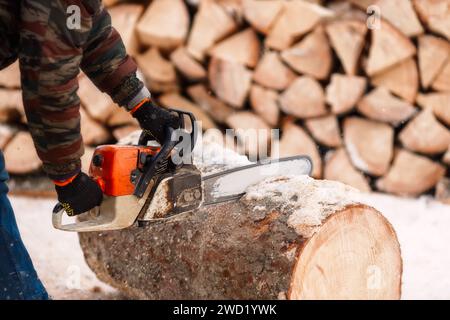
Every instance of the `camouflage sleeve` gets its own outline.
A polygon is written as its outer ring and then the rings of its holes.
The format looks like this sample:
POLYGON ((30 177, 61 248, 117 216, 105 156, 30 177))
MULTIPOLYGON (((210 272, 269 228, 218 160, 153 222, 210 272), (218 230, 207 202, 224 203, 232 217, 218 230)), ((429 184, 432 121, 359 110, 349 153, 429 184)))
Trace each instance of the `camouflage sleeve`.
POLYGON ((77 95, 78 85, 77 77, 82 57, 82 45, 86 41, 92 25, 91 15, 83 4, 83 0, 22 0, 21 16, 22 26, 20 31, 21 45, 19 56, 22 78, 23 98, 29 129, 34 141, 37 152, 43 163, 43 168, 52 179, 64 179, 74 175, 80 170, 81 165, 80 158, 84 152, 83 142, 80 133, 80 117, 79 113, 80 101, 77 95), (68 28, 67 11, 72 4, 80 8, 81 18, 79 28, 68 28))
POLYGON ((143 86, 136 76, 136 66, 130 57, 128 57, 119 35, 111 26, 110 17, 101 4, 101 0, 21 0, 21 26, 20 33, 21 49, 19 55, 21 69, 24 104, 29 127, 37 152, 43 163, 44 171, 53 179, 65 179, 79 172, 81 165, 80 158, 85 151, 80 133, 80 101, 77 95, 78 85, 77 77, 80 66, 84 71, 102 91, 109 93, 121 105, 143 86), (69 26, 71 6, 78 8, 81 18, 78 25, 69 26))
POLYGON ((84 53, 81 65, 82 69, 99 89, 110 95, 114 102, 121 106, 125 106, 140 92, 144 85, 136 76, 137 67, 134 61, 127 53, 123 43, 119 34, 111 25, 111 17, 102 4, 100 7, 95 9, 93 24, 87 43, 84 49, 84 53))

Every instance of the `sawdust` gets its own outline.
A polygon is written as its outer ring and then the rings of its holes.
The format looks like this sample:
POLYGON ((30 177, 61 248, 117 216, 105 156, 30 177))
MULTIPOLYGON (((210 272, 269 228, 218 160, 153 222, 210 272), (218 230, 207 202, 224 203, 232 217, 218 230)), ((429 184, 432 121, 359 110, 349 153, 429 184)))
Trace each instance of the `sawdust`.
POLYGON ((248 188, 245 195, 241 200, 248 204, 251 203, 257 203, 258 207, 252 208, 255 210, 262 205, 268 208, 276 208, 283 213, 290 213, 288 220, 288 225, 294 229, 301 236, 309 238, 319 229, 325 219, 337 210, 344 208, 348 205, 359 202, 360 196, 360 192, 352 187, 333 181, 319 181, 307 176, 287 176, 283 177, 276 177, 267 179, 248 188))

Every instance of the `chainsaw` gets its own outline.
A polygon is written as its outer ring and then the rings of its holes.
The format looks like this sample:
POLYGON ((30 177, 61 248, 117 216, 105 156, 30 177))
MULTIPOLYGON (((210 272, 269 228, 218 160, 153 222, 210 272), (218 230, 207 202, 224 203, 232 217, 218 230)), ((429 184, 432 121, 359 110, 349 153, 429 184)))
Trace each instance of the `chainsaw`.
MULTIPOLYGON (((175 152, 180 152, 177 147, 186 135, 177 140, 173 138, 173 128, 167 128, 166 140, 160 145, 155 144, 149 133, 143 130, 137 145, 104 145, 96 148, 90 164, 89 175, 98 183, 105 197, 100 206, 79 215, 76 222, 64 224, 63 219, 65 211, 61 204, 57 204, 53 211, 52 220, 54 228, 66 231, 83 232, 118 230, 136 225, 142 227, 154 222, 169 219, 182 213, 190 212, 201 207, 239 199, 248 187, 269 177, 285 175, 311 175, 312 163, 309 157, 298 156, 254 163, 247 165, 204 176, 192 162, 176 164, 172 157, 175 152)), ((190 139, 191 157, 198 133, 195 118, 192 113, 170 109, 179 116, 182 124, 181 128, 190 139), (186 119, 189 119, 190 125, 186 126, 186 119), (187 133, 187 126, 191 128, 187 133)))

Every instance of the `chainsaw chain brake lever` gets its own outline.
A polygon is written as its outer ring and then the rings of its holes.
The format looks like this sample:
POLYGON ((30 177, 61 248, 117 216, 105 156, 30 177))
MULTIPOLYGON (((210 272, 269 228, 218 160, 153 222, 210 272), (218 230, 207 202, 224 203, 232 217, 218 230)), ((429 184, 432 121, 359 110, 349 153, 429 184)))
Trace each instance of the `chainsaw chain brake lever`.
MULTIPOLYGON (((170 127, 166 127, 165 141, 163 142, 160 150, 156 156, 152 157, 151 161, 147 164, 143 174, 140 176, 135 188, 134 195, 141 198, 144 194, 153 177, 159 172, 160 172, 163 166, 167 166, 167 161, 170 161, 170 155, 180 141, 181 140, 173 140, 173 134, 176 129, 170 127)), ((176 113, 180 119, 181 125, 180 129, 185 131, 185 115, 189 118, 191 126, 190 138, 191 140, 191 152, 194 149, 198 133, 198 129, 195 117, 192 113, 170 108, 169 111, 176 113)), ((139 145, 146 145, 151 140, 148 134, 144 130, 139 139, 139 145)))

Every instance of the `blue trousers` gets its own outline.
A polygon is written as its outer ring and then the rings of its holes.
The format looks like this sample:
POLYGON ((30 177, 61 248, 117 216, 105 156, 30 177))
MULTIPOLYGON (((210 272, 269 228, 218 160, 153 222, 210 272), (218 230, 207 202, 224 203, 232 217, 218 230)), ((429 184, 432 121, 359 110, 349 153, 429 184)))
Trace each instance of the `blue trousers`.
POLYGON ((19 232, 11 205, 7 197, 8 189, 6 183, 8 175, 5 169, 3 153, 0 150, 0 300, 48 300, 48 295, 37 275, 29 255, 23 243, 19 232))

